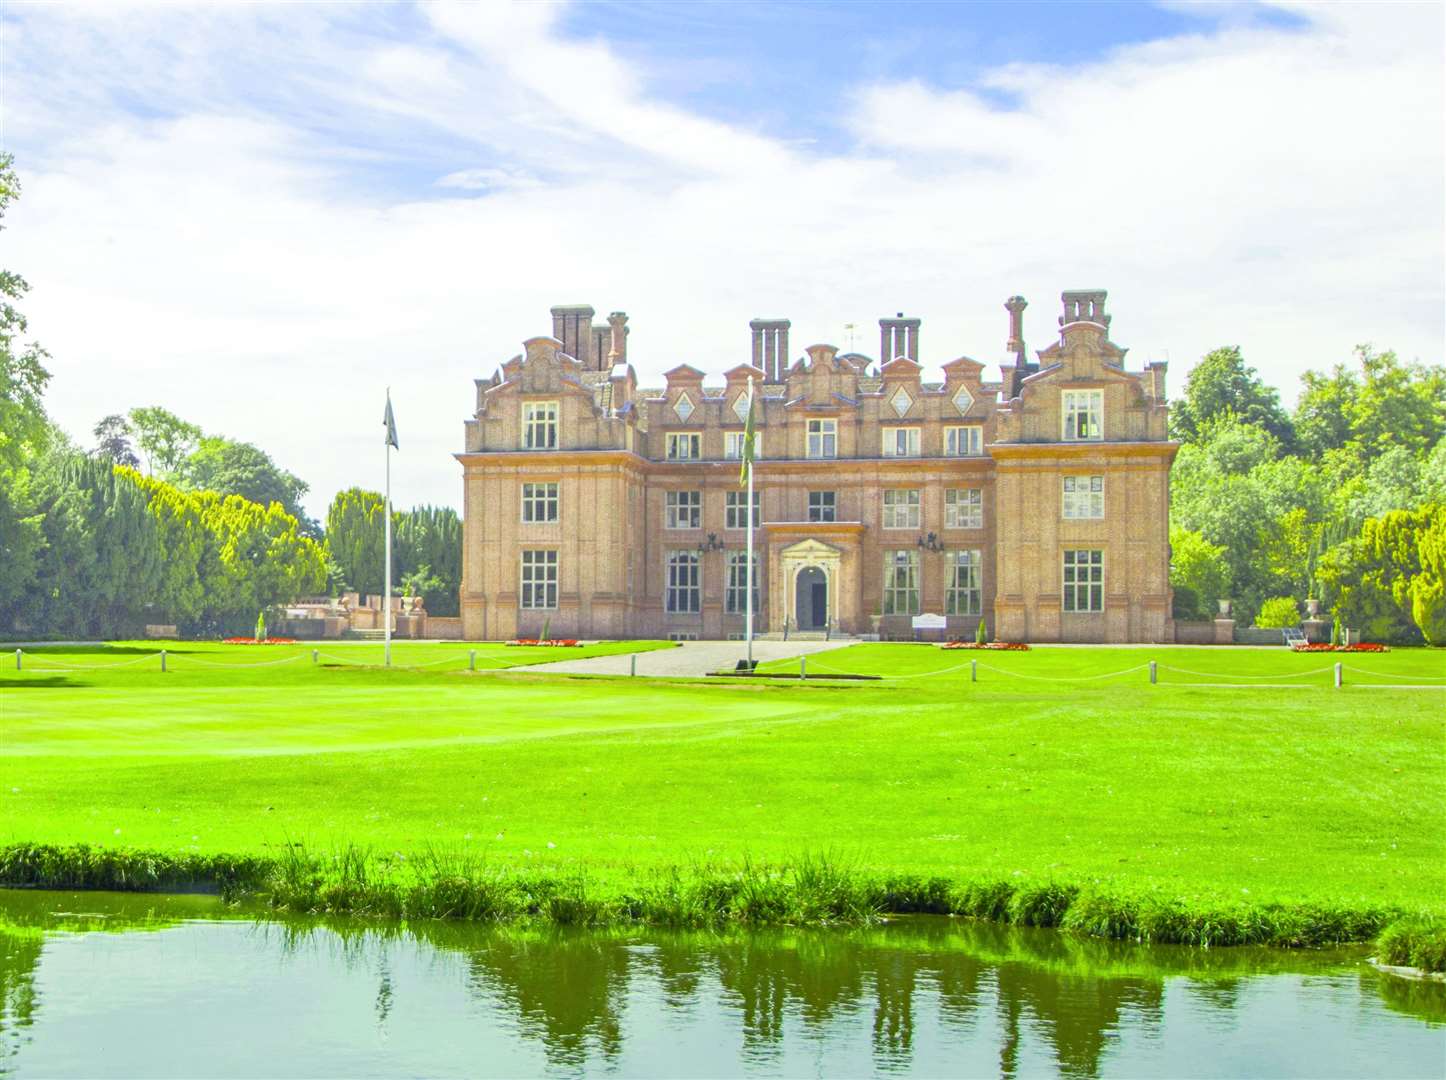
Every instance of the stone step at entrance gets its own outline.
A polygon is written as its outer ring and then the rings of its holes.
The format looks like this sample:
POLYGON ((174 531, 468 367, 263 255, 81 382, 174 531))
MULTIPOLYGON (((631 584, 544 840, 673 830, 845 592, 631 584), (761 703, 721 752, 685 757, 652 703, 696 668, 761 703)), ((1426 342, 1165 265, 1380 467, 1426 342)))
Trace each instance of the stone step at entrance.
POLYGON ((344 638, 352 640, 379 641, 384 641, 386 635, 384 629, 349 629, 343 635, 344 638))
POLYGON ((782 632, 772 632, 755 635, 756 640, 771 641, 784 641, 813 642, 826 641, 849 644, 857 642, 859 638, 839 633, 827 634, 823 631, 791 631, 786 638, 782 632))

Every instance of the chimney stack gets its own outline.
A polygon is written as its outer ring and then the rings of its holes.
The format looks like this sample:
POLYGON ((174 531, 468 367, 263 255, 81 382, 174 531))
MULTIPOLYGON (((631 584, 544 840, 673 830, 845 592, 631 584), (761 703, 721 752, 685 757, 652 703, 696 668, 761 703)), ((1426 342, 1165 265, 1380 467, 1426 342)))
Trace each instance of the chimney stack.
POLYGON ((1058 321, 1061 327, 1078 322, 1093 322, 1108 329, 1111 317, 1105 313, 1106 290, 1070 290, 1062 293, 1064 312, 1058 321))
POLYGON ((918 337, 921 320, 917 318, 905 318, 901 311, 893 318, 881 318, 879 322, 881 333, 880 364, 886 364, 902 355, 917 363, 919 358, 918 345, 918 337))
POLYGON ((551 308, 553 323, 553 337, 563 343, 563 351, 577 360, 586 368, 594 368, 594 344, 592 326, 593 307, 586 305, 564 305, 551 308))
POLYGON ((626 326, 627 318, 626 313, 618 311, 609 314, 608 319, 610 330, 610 346, 606 355, 606 364, 608 368, 626 362, 626 338, 628 331, 626 326))
POLYGON ((1028 304, 1024 297, 1015 294, 1004 303, 1010 317, 1009 338, 1006 345, 1006 350, 1016 355, 1016 367, 1025 363, 1026 348, 1023 331, 1023 313, 1028 304))
POLYGON ((786 319, 754 319, 749 323, 752 334, 752 364, 765 372, 764 383, 780 383, 784 381, 789 364, 789 329, 792 323, 786 319))

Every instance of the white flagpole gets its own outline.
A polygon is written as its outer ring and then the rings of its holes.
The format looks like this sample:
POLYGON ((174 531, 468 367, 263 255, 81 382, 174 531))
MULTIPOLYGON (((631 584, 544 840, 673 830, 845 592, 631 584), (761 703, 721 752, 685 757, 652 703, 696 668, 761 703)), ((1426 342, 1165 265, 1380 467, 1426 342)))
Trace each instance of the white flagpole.
MULTIPOLYGON (((753 646, 754 532, 754 468, 756 453, 748 460, 747 519, 747 538, 745 579, 746 627, 746 639, 748 668, 751 672, 753 668, 753 646)), ((753 414, 754 405, 754 383, 750 375, 749 384, 749 417, 752 421, 756 433, 756 418, 753 414)), ((745 453, 752 448, 745 447, 745 453)))
MULTIPOLYGON (((389 430, 385 442, 386 466, 385 471, 384 538, 385 551, 384 562, 384 665, 390 668, 391 654, 392 616, 390 604, 392 568, 391 545, 390 457, 392 447, 389 430)), ((387 396, 388 406, 390 406, 389 391, 388 387, 387 396)))

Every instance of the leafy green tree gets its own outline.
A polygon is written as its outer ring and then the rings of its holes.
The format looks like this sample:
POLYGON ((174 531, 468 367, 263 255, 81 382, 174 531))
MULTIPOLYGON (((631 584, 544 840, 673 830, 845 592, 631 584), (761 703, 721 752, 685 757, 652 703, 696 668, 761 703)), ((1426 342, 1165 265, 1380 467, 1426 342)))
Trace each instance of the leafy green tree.
POLYGON ((1201 533, 1181 528, 1172 528, 1170 534, 1170 583, 1175 592, 1175 617, 1183 619, 1213 618, 1218 610, 1218 600, 1230 597, 1231 574, 1224 547, 1209 543, 1201 533))
POLYGON ((1261 606, 1260 611, 1255 621, 1257 627, 1268 629, 1284 629, 1298 626, 1300 619, 1299 610, 1295 600, 1287 596, 1268 598, 1261 606))
POLYGON ((352 588, 362 594, 378 595, 382 593, 385 563, 384 515, 385 511, 384 498, 381 494, 354 487, 338 493, 329 507, 326 522, 326 543, 332 559, 341 567, 343 575, 352 588))
POLYGON ((1260 380, 1255 368, 1246 366, 1238 346, 1216 348, 1206 355, 1188 374, 1182 399, 1174 404, 1171 413, 1171 435, 1185 442, 1195 442, 1205 437, 1209 425, 1228 416, 1247 424, 1255 425, 1267 432, 1282 446, 1289 447, 1294 444, 1294 431, 1290 417, 1280 405, 1278 392, 1260 380))
POLYGON ((197 448, 189 454, 176 471, 175 483, 190 490, 210 490, 225 495, 237 495, 265 506, 276 501, 303 525, 308 522, 300 501, 310 487, 305 481, 276 465, 270 456, 252 444, 219 437, 201 437, 197 448))
POLYGON ((124 415, 112 414, 101 419, 92 431, 97 442, 92 454, 98 458, 117 465, 135 468, 139 466, 140 461, 131 444, 132 429, 124 415))
MULTIPOLYGON (((29 290, 27 280, 12 271, 0 270, 0 468, 16 468, 42 448, 49 428, 42 405, 43 394, 50 375, 44 364, 49 354, 35 342, 24 343, 17 340, 28 331, 26 317, 15 307, 29 290)), ((0 153, 0 221, 11 202, 20 196, 20 186, 11 154, 0 153)))
POLYGON ((143 493, 108 464, 72 452, 46 463, 38 477, 38 501, 43 511, 42 528, 45 544, 40 556, 34 610, 39 624, 50 632, 79 636, 108 637, 137 632, 146 618, 146 605, 154 601, 162 575, 163 557, 158 530, 143 493))
POLYGON ((423 596, 426 609, 430 614, 449 616, 458 614, 461 582, 462 524, 456 512, 448 507, 420 506, 397 516, 394 537, 394 556, 402 579, 425 570, 426 588, 417 588, 417 593, 423 596))
POLYGON ((1423 634, 1413 612, 1418 595, 1421 599, 1424 619, 1434 627, 1435 560, 1437 552, 1436 531, 1446 527, 1446 507, 1431 505, 1414 510, 1396 510, 1365 522, 1358 534, 1328 550, 1322 558, 1318 573, 1332 608, 1347 626, 1360 629, 1369 640, 1411 642, 1423 634), (1433 562, 1423 572, 1423 554, 1433 562), (1429 537, 1423 552, 1422 535, 1429 537))
POLYGON ((1311 371, 1302 376, 1303 389, 1296 409, 1295 420, 1302 448, 1316 458, 1333 451, 1348 450, 1366 467, 1371 457, 1397 445, 1417 455, 1423 454, 1446 434, 1446 367, 1401 362, 1393 351, 1377 353, 1364 344, 1355 350, 1360 374, 1338 364, 1327 375, 1311 371))
POLYGON ((1412 619, 1428 644, 1435 646, 1446 646, 1446 504, 1434 506, 1434 511, 1425 514, 1425 524, 1417 532, 1417 549, 1419 573, 1411 582, 1409 590, 1412 607, 1412 619))
POLYGON ((146 458, 147 474, 167 476, 177 469, 194 448, 202 435, 201 428, 182 420, 173 413, 159 406, 133 408, 128 415, 139 446, 146 458))

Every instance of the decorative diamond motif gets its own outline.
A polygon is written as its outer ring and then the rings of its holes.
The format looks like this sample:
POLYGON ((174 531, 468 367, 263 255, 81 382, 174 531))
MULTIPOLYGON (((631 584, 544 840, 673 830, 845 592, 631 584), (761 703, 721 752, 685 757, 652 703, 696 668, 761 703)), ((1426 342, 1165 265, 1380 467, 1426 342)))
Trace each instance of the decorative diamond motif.
POLYGON ((909 410, 913 402, 911 397, 903 386, 899 387, 890 400, 891 405, 899 417, 903 417, 909 410))
POLYGON ((686 422, 694 410, 694 406, 686 393, 680 395, 675 405, 674 409, 679 419, 686 422))
POLYGON ((747 393, 740 393, 737 397, 733 406, 733 410, 740 422, 746 423, 748 412, 748 397, 747 393))
POLYGON ((974 399, 966 387, 961 385, 952 399, 955 406, 961 415, 967 414, 972 407, 974 399))

